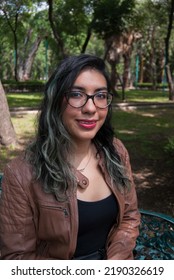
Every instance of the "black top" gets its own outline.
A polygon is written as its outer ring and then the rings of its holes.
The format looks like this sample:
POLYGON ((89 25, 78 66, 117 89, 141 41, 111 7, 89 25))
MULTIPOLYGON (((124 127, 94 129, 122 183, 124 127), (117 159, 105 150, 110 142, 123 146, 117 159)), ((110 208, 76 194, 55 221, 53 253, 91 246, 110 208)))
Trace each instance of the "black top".
POLYGON ((89 254, 98 250, 105 247, 106 240, 109 232, 111 228, 116 221, 118 213, 118 204, 114 195, 112 194, 104 199, 97 201, 93 202, 89 202, 78 200, 79 222, 79 227, 75 257, 77 257, 89 254))

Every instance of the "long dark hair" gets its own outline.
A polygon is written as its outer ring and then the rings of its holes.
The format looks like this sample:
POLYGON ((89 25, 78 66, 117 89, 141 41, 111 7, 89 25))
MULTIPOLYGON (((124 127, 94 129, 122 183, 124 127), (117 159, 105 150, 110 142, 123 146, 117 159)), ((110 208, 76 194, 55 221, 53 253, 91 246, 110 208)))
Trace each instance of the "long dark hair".
MULTIPOLYGON (((76 179, 72 171, 72 167, 67 159, 71 152, 72 142, 71 137, 65 128, 62 122, 62 104, 65 92, 73 87, 74 82, 81 71, 86 68, 93 68, 103 74, 107 82, 107 87, 109 92, 111 87, 108 73, 107 73, 105 64, 103 60, 93 55, 81 54, 82 55, 68 57, 61 62, 47 83, 45 89, 43 101, 41 105, 39 118, 38 121, 38 129, 35 141, 28 147, 26 157, 34 167, 36 178, 41 180, 45 191, 51 193, 55 193, 59 200, 63 199, 67 189, 70 185, 73 188, 77 184, 76 179)), ((114 132, 111 125, 111 104, 109 107, 107 116, 103 125, 98 132, 93 140, 99 153, 101 149, 105 156, 106 166, 113 181, 120 187, 126 186, 128 181, 125 175, 123 166, 121 164, 120 158, 115 149, 113 144, 114 132)))

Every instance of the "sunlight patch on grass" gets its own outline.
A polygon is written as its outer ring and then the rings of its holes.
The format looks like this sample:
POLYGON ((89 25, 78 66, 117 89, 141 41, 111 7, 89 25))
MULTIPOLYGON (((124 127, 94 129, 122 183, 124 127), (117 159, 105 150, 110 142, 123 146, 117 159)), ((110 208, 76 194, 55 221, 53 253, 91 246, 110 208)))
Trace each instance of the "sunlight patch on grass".
POLYGON ((28 142, 34 137, 35 133, 35 132, 36 113, 23 115, 19 113, 18 114, 12 117, 12 121, 17 137, 19 143, 15 146, 9 145, 8 147, 2 146, 0 146, 0 172, 2 171, 5 164, 18 155, 23 150, 24 150, 28 142))
POLYGON ((13 108, 11 107, 38 107, 40 104, 43 97, 43 94, 39 93, 32 93, 34 94, 28 93, 9 93, 6 95, 9 106, 9 107, 13 108))
POLYGON ((134 134, 135 132, 131 130, 120 130, 117 132, 124 134, 134 134))
POLYGON ((36 114, 28 114, 24 115, 19 113, 17 115, 12 117, 12 122, 14 126, 17 136, 21 137, 26 139, 26 136, 29 137, 34 135, 35 131, 36 114))
MULTIPOLYGON (((169 96, 168 92, 161 91, 145 90, 130 90, 125 92, 125 98, 127 102, 168 102, 169 100, 169 96)), ((120 90, 118 92, 120 98, 115 98, 116 102, 120 102, 122 94, 120 90)))
POLYGON ((142 116, 149 117, 153 117, 151 118, 155 117, 155 115, 151 113, 142 113, 142 116))

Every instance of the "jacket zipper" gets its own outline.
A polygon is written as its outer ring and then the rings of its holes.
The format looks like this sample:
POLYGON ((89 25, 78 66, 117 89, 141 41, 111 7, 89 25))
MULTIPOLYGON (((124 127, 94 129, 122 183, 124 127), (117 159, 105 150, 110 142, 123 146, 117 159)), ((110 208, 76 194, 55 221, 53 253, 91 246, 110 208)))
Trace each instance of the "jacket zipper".
POLYGON ((49 209, 54 209, 52 208, 57 209, 64 212, 64 214, 66 217, 69 216, 68 211, 66 208, 59 206, 51 206, 45 205, 47 206, 43 205, 45 206, 41 205, 42 209, 43 207, 49 209))
POLYGON ((77 243, 78 227, 78 208, 77 204, 76 193, 73 193, 72 197, 71 198, 71 202, 70 204, 72 208, 71 209, 71 222, 70 222, 72 226, 72 231, 71 235, 73 238, 71 240, 70 245, 69 249, 70 247, 70 252, 74 252, 69 255, 70 259, 72 259, 75 252, 77 243), (72 214, 73 211, 73 216, 72 214))

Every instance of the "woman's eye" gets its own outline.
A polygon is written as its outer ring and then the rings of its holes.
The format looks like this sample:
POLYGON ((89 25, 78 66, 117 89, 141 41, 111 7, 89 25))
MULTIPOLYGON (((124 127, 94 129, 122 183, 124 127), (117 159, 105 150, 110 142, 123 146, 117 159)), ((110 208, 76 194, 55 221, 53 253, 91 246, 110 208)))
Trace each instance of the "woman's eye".
POLYGON ((81 92, 73 91, 69 93, 68 96, 70 98, 79 98, 83 97, 83 94, 81 92))
POLYGON ((99 99, 107 99, 107 93, 101 93, 103 92, 99 93, 95 96, 99 99))

